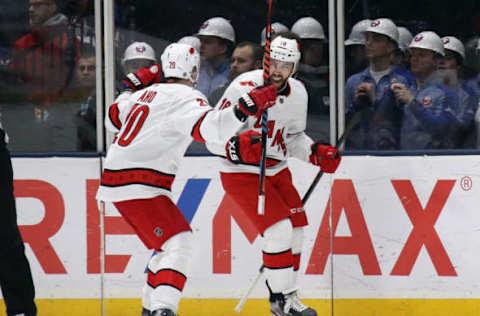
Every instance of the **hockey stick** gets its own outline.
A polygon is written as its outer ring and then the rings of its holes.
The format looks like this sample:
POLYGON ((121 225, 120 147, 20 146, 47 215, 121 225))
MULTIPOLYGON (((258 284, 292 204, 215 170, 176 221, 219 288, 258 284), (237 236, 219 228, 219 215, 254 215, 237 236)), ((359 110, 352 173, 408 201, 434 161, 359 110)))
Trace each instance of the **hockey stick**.
MULTIPOLYGON (((348 135, 353 129, 361 120, 369 117, 372 113, 371 109, 367 108, 354 114, 347 127, 342 135, 337 142, 339 147, 345 140, 348 135)), ((264 271, 265 266, 263 264, 258 271, 256 276, 251 283, 249 287, 241 298, 238 304, 236 305, 235 310, 239 314, 248 297, 255 286, 258 282, 264 271)), ((314 189, 321 178, 324 172, 320 170, 313 182, 302 200, 303 205, 307 201, 311 193, 314 189)))
MULTIPOLYGON (((262 128, 261 133, 261 157, 259 175, 259 189, 257 211, 259 215, 263 215, 265 212, 266 176, 266 155, 267 137, 268 129, 267 125, 268 117, 268 111, 266 110, 262 113, 261 128, 262 128)), ((268 9, 267 18, 266 35, 264 57, 263 62, 263 66, 264 70, 263 75, 264 85, 268 82, 270 76, 269 72, 270 60, 270 52, 271 30, 271 26, 272 6, 273 0, 268 0, 268 9)))
POLYGON ((236 305, 235 310, 238 313, 240 313, 248 297, 255 286, 258 282, 260 278, 263 273, 264 269, 264 265, 262 265, 259 270, 255 278, 251 283, 249 287, 245 292, 241 298, 238 304, 236 305))
MULTIPOLYGON (((349 123, 347 127, 337 142, 337 147, 339 147, 343 144, 346 139, 348 135, 358 123, 369 115, 372 110, 368 108, 363 110, 355 113, 349 123)), ((305 205, 313 191, 322 177, 325 172, 320 169, 307 191, 302 199, 302 204, 305 205)))

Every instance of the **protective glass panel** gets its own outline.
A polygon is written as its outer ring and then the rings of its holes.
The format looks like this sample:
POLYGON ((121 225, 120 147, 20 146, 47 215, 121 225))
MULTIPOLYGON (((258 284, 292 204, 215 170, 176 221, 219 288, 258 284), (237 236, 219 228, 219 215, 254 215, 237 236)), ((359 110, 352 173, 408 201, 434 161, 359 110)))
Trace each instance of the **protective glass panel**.
POLYGON ((362 120, 348 137, 346 150, 394 150, 427 152, 441 150, 464 150, 478 149, 477 126, 479 57, 478 52, 478 17, 480 10, 479 1, 467 0, 454 2, 450 1, 406 1, 401 4, 379 1, 345 1, 346 99, 347 122, 361 111, 362 120))

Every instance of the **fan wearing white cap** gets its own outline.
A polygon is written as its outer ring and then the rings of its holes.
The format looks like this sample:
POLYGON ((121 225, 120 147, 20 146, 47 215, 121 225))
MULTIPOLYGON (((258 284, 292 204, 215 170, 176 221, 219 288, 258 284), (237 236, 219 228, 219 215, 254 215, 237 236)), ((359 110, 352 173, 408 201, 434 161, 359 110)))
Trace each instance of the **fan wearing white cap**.
POLYGON ((409 87, 401 83, 393 83, 391 88, 394 92, 396 98, 403 106, 404 112, 401 131, 401 149, 413 150, 426 149, 454 149, 456 145, 456 140, 458 129, 458 122, 456 118, 458 113, 458 96, 456 92, 439 81, 436 72, 441 61, 445 55, 445 51, 442 39, 435 33, 431 31, 425 31, 416 35, 412 40, 409 46, 410 60, 410 69, 415 78, 409 87))
POLYGON ((459 126, 457 141, 457 148, 475 148, 475 133, 474 124, 475 113, 478 107, 478 97, 473 88, 464 80, 463 75, 464 71, 463 64, 465 57, 465 48, 463 43, 457 38, 453 36, 446 36, 442 38, 445 51, 445 56, 440 63, 438 72, 441 79, 444 84, 452 88, 458 94, 459 100, 459 110, 457 114, 457 118, 459 126))
MULTIPOLYGON (((289 31, 288 27, 283 24, 279 22, 275 22, 271 24, 271 34, 272 38, 275 34, 282 32, 289 31)), ((263 48, 265 46, 266 34, 266 27, 264 27, 261 33, 261 39, 260 44, 263 48)))
POLYGON ((398 67, 404 70, 408 70, 408 47, 413 37, 409 30, 405 27, 399 26, 397 28, 399 35, 399 41, 398 48, 394 54, 392 63, 398 67))
POLYGON ((300 38, 301 58, 298 70, 294 77, 304 83, 308 93, 308 104, 307 133, 316 139, 326 142, 330 142, 330 122, 329 81, 329 68, 324 56, 326 39, 323 27, 319 21, 312 17, 302 17, 293 24, 291 29, 293 33, 297 34, 300 38))
POLYGON ((398 149, 399 141, 400 125, 402 110, 398 105, 390 88, 392 82, 401 82, 407 85, 409 79, 405 73, 391 64, 394 53, 398 45, 398 32, 396 26, 392 20, 385 18, 380 18, 370 22, 364 32, 365 40, 365 50, 369 63, 366 69, 349 77, 346 84, 346 107, 348 117, 359 111, 365 111, 371 113, 370 119, 363 119, 356 129, 349 135, 346 145, 348 149, 369 150, 391 150, 398 149), (374 114, 376 119, 371 119, 374 114))
POLYGON ((213 17, 202 23, 196 35, 200 40, 201 44, 200 51, 202 62, 197 88, 208 98, 211 92, 228 81, 228 75, 230 71, 230 63, 229 59, 232 48, 235 41, 235 32, 230 22, 226 19, 222 17, 213 17))
POLYGON ((345 47, 345 54, 346 58, 345 65, 345 74, 346 78, 350 77, 351 75, 360 71, 367 67, 368 63, 368 59, 365 53, 365 36, 364 31, 369 27, 372 20, 368 19, 364 19, 356 23, 352 28, 347 39, 344 41, 345 47))
POLYGON ((153 64, 157 62, 154 49, 153 50, 152 46, 145 42, 134 42, 128 46, 125 51, 121 62, 123 68, 124 74, 133 73, 137 72, 140 68, 146 68, 153 64))

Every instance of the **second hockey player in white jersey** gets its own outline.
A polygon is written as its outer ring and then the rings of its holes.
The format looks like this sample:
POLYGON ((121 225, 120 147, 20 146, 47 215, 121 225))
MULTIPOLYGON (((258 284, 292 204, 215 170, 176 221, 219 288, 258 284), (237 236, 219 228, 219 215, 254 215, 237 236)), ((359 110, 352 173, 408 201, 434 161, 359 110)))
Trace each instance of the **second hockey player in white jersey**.
MULTIPOLYGON (((221 180, 227 195, 235 201, 243 215, 249 218, 264 239, 263 254, 263 263, 270 295, 271 311, 274 316, 317 316, 316 311, 303 304, 297 297, 296 274, 300 265, 300 254, 302 247, 303 229, 308 223, 301 199, 292 182, 292 176, 287 165, 287 158, 296 157, 320 166, 324 172, 334 173, 341 160, 340 153, 331 145, 314 142, 305 134, 308 97, 305 88, 301 82, 291 77, 296 71, 300 58, 298 37, 290 32, 278 33, 271 44, 271 55, 269 71, 269 82, 278 88, 276 103, 268 112, 268 130, 266 152, 267 159, 265 215, 257 215, 258 177, 261 146, 259 138, 261 127, 260 118, 251 116, 237 133, 225 144, 207 142, 207 148, 217 155, 221 157, 221 180)), ((225 109, 243 102, 250 103, 249 94, 251 90, 264 85, 263 70, 255 70, 243 74, 236 78, 226 90, 216 107, 225 109)))
POLYGON ((255 89, 249 93, 252 103, 238 105, 222 111, 212 109, 204 95, 193 87, 196 81, 200 60, 198 52, 190 45, 173 43, 167 47, 161 57, 163 71, 168 83, 158 83, 159 65, 154 65, 147 69, 143 68, 135 74, 130 73, 124 83, 135 92, 124 92, 111 107, 105 121, 106 128, 117 134, 109 149, 105 161, 100 187, 97 193, 97 200, 112 202, 148 248, 157 250, 159 253, 151 258, 148 264, 147 282, 144 287, 142 303, 143 309, 142 316, 174 316, 187 278, 191 254, 191 229, 188 222, 171 199, 170 190, 182 158, 192 139, 202 142, 225 143, 229 136, 241 128, 248 116, 260 115, 264 109, 274 105, 276 97, 276 87, 272 86, 255 89))

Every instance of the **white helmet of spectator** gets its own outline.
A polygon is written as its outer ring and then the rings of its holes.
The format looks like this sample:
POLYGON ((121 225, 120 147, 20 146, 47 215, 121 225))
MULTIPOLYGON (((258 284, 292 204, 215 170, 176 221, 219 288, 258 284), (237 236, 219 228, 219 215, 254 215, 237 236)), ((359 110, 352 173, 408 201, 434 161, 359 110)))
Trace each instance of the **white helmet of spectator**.
POLYGON ((444 36, 446 37, 442 37, 443 45, 445 50, 450 50, 459 54, 462 58, 463 59, 465 59, 465 47, 463 43, 457 38, 452 36, 444 36))
POLYGON ((292 26, 291 31, 296 34, 302 39, 311 39, 326 40, 324 30, 320 22, 312 17, 302 17, 295 22, 292 26))
POLYGON ((413 38, 413 36, 409 30, 407 28, 403 27, 399 26, 401 27, 397 27, 397 28, 399 35, 399 48, 403 51, 407 50, 409 45, 413 38))
POLYGON ((445 56, 444 47, 442 39, 435 33, 431 31, 425 31, 416 35, 412 40, 408 48, 419 48, 431 50, 441 55, 441 56, 445 56))
POLYGON ((299 47, 299 43, 294 39, 290 39, 280 36, 276 36, 272 42, 270 47, 271 53, 270 51, 271 59, 287 62, 292 62, 294 65, 292 73, 289 75, 293 75, 297 70, 301 55, 299 47))
POLYGON ((198 52, 200 51, 201 43, 199 38, 194 36, 185 36, 183 37, 176 42, 179 43, 188 44, 195 48, 198 52))
POLYGON ((387 18, 378 18, 380 19, 373 20, 370 24, 365 31, 366 32, 370 32, 384 35, 388 37, 398 44, 399 42, 399 35, 397 27, 393 21, 387 18))
POLYGON ((122 66, 125 67, 125 62, 136 59, 143 59, 150 60, 154 62, 156 62, 155 52, 153 48, 148 44, 144 42, 134 42, 127 47, 124 53, 124 55, 122 61, 122 66))
POLYGON ((214 17, 205 21, 201 26, 197 34, 195 35, 214 36, 219 37, 230 41, 235 43, 235 33, 233 28, 229 21, 222 17, 214 17))
POLYGON ((354 45, 365 45, 365 37, 364 33, 366 29, 371 25, 372 20, 368 19, 364 19, 356 23, 352 28, 348 37, 344 42, 345 46, 354 45))
POLYGON ((180 43, 172 43, 166 47, 161 56, 161 60, 162 68, 165 78, 177 78, 190 80, 194 84, 196 84, 200 67, 200 55, 191 45, 180 43))
MULTIPOLYGON (((275 22, 271 24, 271 32, 272 38, 274 34, 282 32, 289 31, 288 27, 283 24, 278 22, 275 22)), ((266 27, 264 27, 261 33, 261 46, 265 46, 266 34, 266 27)))

